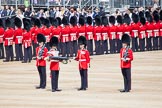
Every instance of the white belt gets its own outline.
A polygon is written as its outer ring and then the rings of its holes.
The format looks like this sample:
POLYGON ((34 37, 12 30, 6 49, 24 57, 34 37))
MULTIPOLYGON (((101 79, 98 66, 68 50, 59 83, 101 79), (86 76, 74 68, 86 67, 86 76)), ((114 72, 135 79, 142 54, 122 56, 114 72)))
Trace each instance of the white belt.
POLYGON ((49 35, 44 36, 47 37, 49 37, 49 35))
POLYGON ((94 34, 91 32, 87 32, 88 35, 94 34))
POLYGON ((15 36, 18 38, 22 38, 22 36, 15 36))
POLYGON ((131 30, 134 32, 138 32, 138 30, 131 30))
POLYGON ((126 34, 130 34, 130 32, 125 32, 126 34))
POLYGON ((78 61, 83 62, 81 61, 86 61, 86 59, 81 59, 78 61))
POLYGON ((158 32, 160 30, 153 30, 154 32, 158 32))
POLYGON ((79 36, 84 35, 86 34, 84 33, 79 33, 79 36))
POLYGON ((1 38, 5 35, 0 35, 0 39, 1 38))
POLYGON ((102 35, 107 35, 109 33, 102 33, 102 35))
POLYGON ((72 33, 69 35, 73 36, 76 36, 76 33, 72 33))
POLYGON ((9 40, 12 39, 13 39, 13 37, 11 38, 5 38, 9 40))
POLYGON ((162 29, 159 30, 162 31, 162 29))
POLYGON ((62 35, 62 36, 67 37, 68 35, 67 33, 66 35, 62 35))
POLYGON ((151 30, 147 30, 148 33, 151 33, 153 31, 151 30))
POLYGON ((54 35, 55 37, 59 37, 59 35, 54 35))

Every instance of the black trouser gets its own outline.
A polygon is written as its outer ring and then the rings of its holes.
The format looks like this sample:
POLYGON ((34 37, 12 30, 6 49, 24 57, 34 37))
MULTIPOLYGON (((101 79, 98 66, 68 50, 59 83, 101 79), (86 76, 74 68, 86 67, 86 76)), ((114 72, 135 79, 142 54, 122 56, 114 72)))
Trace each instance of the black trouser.
POLYGON ((110 52, 111 54, 116 53, 115 43, 115 39, 111 39, 109 40, 110 44, 110 52))
POLYGON ((102 54, 104 54, 105 50, 107 55, 108 53, 108 40, 102 40, 102 54))
POLYGON ((90 55, 93 55, 93 40, 91 39, 92 40, 87 40, 87 48, 90 53, 90 55))
POLYGON ((162 36, 160 36, 159 39, 159 45, 161 51, 162 49, 162 36))
POLYGON ((119 53, 121 48, 122 48, 122 41, 119 39, 116 40, 117 44, 117 53, 119 53))
POLYGON ((23 60, 22 45, 23 44, 15 44, 15 49, 16 59, 17 61, 22 60, 23 60))
POLYGON ((4 48, 3 43, 0 43, 0 58, 4 58, 4 48))
POLYGON ((133 52, 138 51, 138 42, 137 37, 133 37, 132 40, 132 48, 133 52))
POLYGON ((74 53, 76 57, 78 47, 76 39, 75 41, 74 41, 69 42, 70 47, 69 45, 70 49, 70 56, 72 57, 74 53))
POLYGON ((88 76, 87 69, 80 69, 81 83, 81 88, 85 89, 88 88, 88 76))
POLYGON ((96 55, 100 55, 102 53, 101 48, 101 40, 97 41, 95 41, 95 47, 96 55))
POLYGON ((153 37, 153 50, 158 50, 158 37, 153 37))
POLYGON ((49 52, 50 48, 49 43, 48 41, 46 44, 45 42, 45 46, 48 50, 49 52))
POLYGON ((145 51, 145 38, 141 39, 139 39, 139 45, 140 43, 139 47, 140 45, 140 51, 145 51))
POLYGON ((9 46, 5 46, 6 56, 6 61, 9 61, 11 59, 12 62, 13 60, 14 55, 13 52, 13 46, 11 45, 9 46))
POLYGON ((29 62, 32 60, 32 51, 31 47, 30 47, 25 48, 24 46, 24 62, 30 61, 29 62))
POLYGON ((58 69, 57 71, 55 70, 51 70, 51 85, 53 90, 59 89, 58 88, 58 83, 59 73, 58 69))
POLYGON ((31 56, 35 57, 36 55, 36 49, 38 45, 36 42, 35 44, 33 40, 32 42, 33 46, 33 55, 31 56))
POLYGON ((61 45, 62 51, 61 49, 62 55, 63 56, 68 56, 69 57, 70 50, 68 49, 70 49, 69 44, 69 42, 62 42, 61 45))
POLYGON ((45 88, 46 86, 46 66, 38 66, 37 68, 39 73, 40 79, 40 86, 41 88, 45 88))
POLYGON ((150 38, 146 38, 147 45, 146 43, 147 47, 146 45, 147 51, 151 51, 152 50, 152 46, 151 37, 150 38))
POLYGON ((124 90, 127 91, 131 90, 131 68, 123 68, 121 69, 124 81, 124 90))

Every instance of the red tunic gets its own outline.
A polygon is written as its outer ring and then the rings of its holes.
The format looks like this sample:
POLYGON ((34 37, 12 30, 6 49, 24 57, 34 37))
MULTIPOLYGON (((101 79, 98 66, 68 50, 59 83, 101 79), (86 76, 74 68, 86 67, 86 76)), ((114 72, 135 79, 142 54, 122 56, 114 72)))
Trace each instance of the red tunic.
POLYGON ((54 27, 53 26, 51 33, 52 33, 51 37, 55 36, 56 37, 57 37, 60 42, 61 29, 61 27, 56 27, 58 28, 54 27))
POLYGON ((5 28, 0 27, 0 43, 3 43, 4 31, 5 33, 4 29, 5 28))
POLYGON ((49 42, 50 41, 50 37, 51 29, 46 27, 45 27, 43 28, 42 29, 42 33, 45 37, 46 38, 46 42, 49 42))
POLYGON ((130 25, 124 24, 124 33, 128 34, 130 37, 132 29, 130 25))
POLYGON ((114 40, 112 39, 116 39, 116 33, 117 29, 116 26, 112 25, 110 25, 109 28, 109 39, 114 40))
POLYGON ((22 28, 17 28, 16 30, 15 28, 14 34, 14 38, 13 39, 16 45, 17 44, 22 44, 23 36, 23 32, 22 28))
POLYGON ((37 35, 40 33, 42 33, 42 29, 37 27, 35 27, 34 34, 33 33, 34 37, 34 43, 37 43, 37 35))
POLYGON ((153 32, 153 36, 156 37, 160 35, 159 31, 160 29, 160 22, 156 23, 153 23, 154 27, 153 32))
POLYGON ((76 58, 77 61, 79 61, 79 69, 87 69, 88 67, 89 62, 90 64, 90 56, 88 50, 78 50, 76 58))
POLYGON ((146 37, 148 38, 152 36, 153 36, 153 31, 154 27, 153 23, 149 23, 149 21, 146 25, 146 37))
MULTIPOLYGON (((36 62, 36 66, 46 66, 46 60, 44 60, 45 56, 46 58, 47 56, 48 49, 45 47, 42 55, 42 59, 39 60, 37 57, 36 62)), ((36 57, 39 56, 39 53, 41 49, 41 47, 37 47, 36 50, 36 57)))
POLYGON ((77 26, 72 27, 74 26, 70 26, 70 41, 78 40, 77 39, 77 26))
POLYGON ((131 37, 134 38, 139 36, 139 26, 141 26, 137 23, 132 23, 131 25, 132 29, 131 33, 131 37))
POLYGON ((4 44, 5 46, 9 46, 13 44, 13 36, 14 32, 13 28, 7 28, 4 34, 4 44))
POLYGON ((32 43, 31 34, 30 30, 28 33, 25 29, 24 31, 23 36, 23 44, 25 48, 30 47, 32 43))
POLYGON ((92 40, 93 38, 93 30, 94 30, 93 26, 89 25, 87 25, 86 28, 86 39, 88 40, 92 40))
MULTIPOLYGON (((50 60, 50 70, 52 70, 56 71, 60 70, 59 64, 59 60, 50 60)), ((60 52, 53 49, 49 49, 51 50, 48 52, 50 52, 48 56, 58 56, 59 53, 60 52)))
POLYGON ((146 37, 146 25, 141 25, 139 28, 139 39, 142 39, 146 37))
POLYGON ((61 33, 61 42, 69 42, 69 36, 70 30, 69 26, 66 26, 62 28, 61 33))
POLYGON ((117 33, 116 34, 116 39, 120 39, 121 40, 124 30, 124 25, 123 24, 121 25, 117 25, 116 28, 117 33))
POLYGON ((131 59, 129 60, 126 62, 125 63, 122 59, 121 61, 121 58, 123 58, 124 52, 127 50, 125 48, 121 48, 120 53, 121 66, 121 68, 131 68, 131 62, 133 59, 133 52, 130 48, 128 51, 128 57, 126 57, 131 59))
POLYGON ((100 26, 95 26, 94 29, 94 40, 97 41, 101 40, 102 27, 100 26))
POLYGON ((101 40, 107 40, 108 38, 108 33, 109 29, 108 26, 102 26, 101 29, 102 29, 101 32, 101 40))
POLYGON ((160 36, 162 36, 162 22, 160 22, 160 36))
POLYGON ((35 37, 34 38, 35 34, 34 32, 36 28, 34 25, 30 30, 31 32, 31 37, 32 35, 31 39, 32 37, 32 41, 34 41, 35 37))
POLYGON ((85 30, 86 26, 78 26, 77 33, 77 37, 79 38, 81 36, 85 36, 86 28, 85 30))

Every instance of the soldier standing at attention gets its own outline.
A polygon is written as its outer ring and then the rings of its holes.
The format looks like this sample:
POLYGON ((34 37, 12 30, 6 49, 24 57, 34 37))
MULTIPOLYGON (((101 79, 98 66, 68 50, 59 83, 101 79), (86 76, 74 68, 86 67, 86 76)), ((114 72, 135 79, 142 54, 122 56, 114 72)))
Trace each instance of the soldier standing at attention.
POLYGON ((120 51, 121 68, 121 69, 124 81, 124 89, 119 92, 130 92, 131 88, 131 62, 133 59, 133 52, 130 48, 130 36, 127 34, 123 34, 122 39, 122 47, 120 51))
POLYGON ((86 48, 86 38, 84 36, 80 36, 78 39, 79 48, 80 48, 77 53, 77 55, 75 59, 75 60, 79 61, 79 68, 81 79, 81 87, 77 90, 86 90, 88 86, 88 76, 87 78, 88 74, 87 76, 88 68, 90 65, 90 57, 89 52, 86 48))

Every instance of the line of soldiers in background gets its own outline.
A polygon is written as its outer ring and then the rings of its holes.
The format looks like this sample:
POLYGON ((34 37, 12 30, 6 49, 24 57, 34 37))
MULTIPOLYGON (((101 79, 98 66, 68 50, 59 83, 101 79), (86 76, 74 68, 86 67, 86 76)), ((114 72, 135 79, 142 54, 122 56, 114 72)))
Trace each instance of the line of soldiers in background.
POLYGON ((102 16, 96 15, 94 20, 90 16, 86 17, 82 15, 80 15, 78 23, 77 22, 77 16, 72 16, 69 21, 69 18, 65 16, 61 19, 60 17, 55 18, 51 17, 47 18, 41 17, 39 19, 34 17, 26 18, 21 19, 17 17, 11 18, 6 19, 5 22, 6 30, 4 30, 2 21, 0 19, 0 58, 4 58, 4 47, 5 45, 6 58, 3 62, 13 61, 13 44, 15 44, 16 61, 23 61, 23 63, 29 62, 32 60, 32 56, 35 57, 36 55, 35 50, 37 46, 37 34, 40 33, 46 36, 46 46, 49 50, 49 39, 54 36, 59 38, 59 44, 58 48, 63 56, 76 56, 77 51, 78 47, 77 42, 78 37, 85 36, 87 40, 87 48, 91 55, 96 54, 96 55, 107 54, 119 53, 122 46, 121 40, 123 32, 130 35, 132 39, 131 47, 133 51, 143 51, 148 50, 146 51, 157 50, 162 50, 162 11, 159 12, 155 10, 152 14, 148 11, 144 12, 142 11, 137 14, 132 12, 132 19, 128 14, 122 15, 124 16, 118 15, 116 19, 115 16, 102 16), (11 19, 14 20, 14 28, 11 27, 11 19), (24 48, 24 58, 22 51, 22 45, 24 48), (93 21, 95 26, 92 26, 93 21), (24 28, 21 26, 24 25, 24 28))

